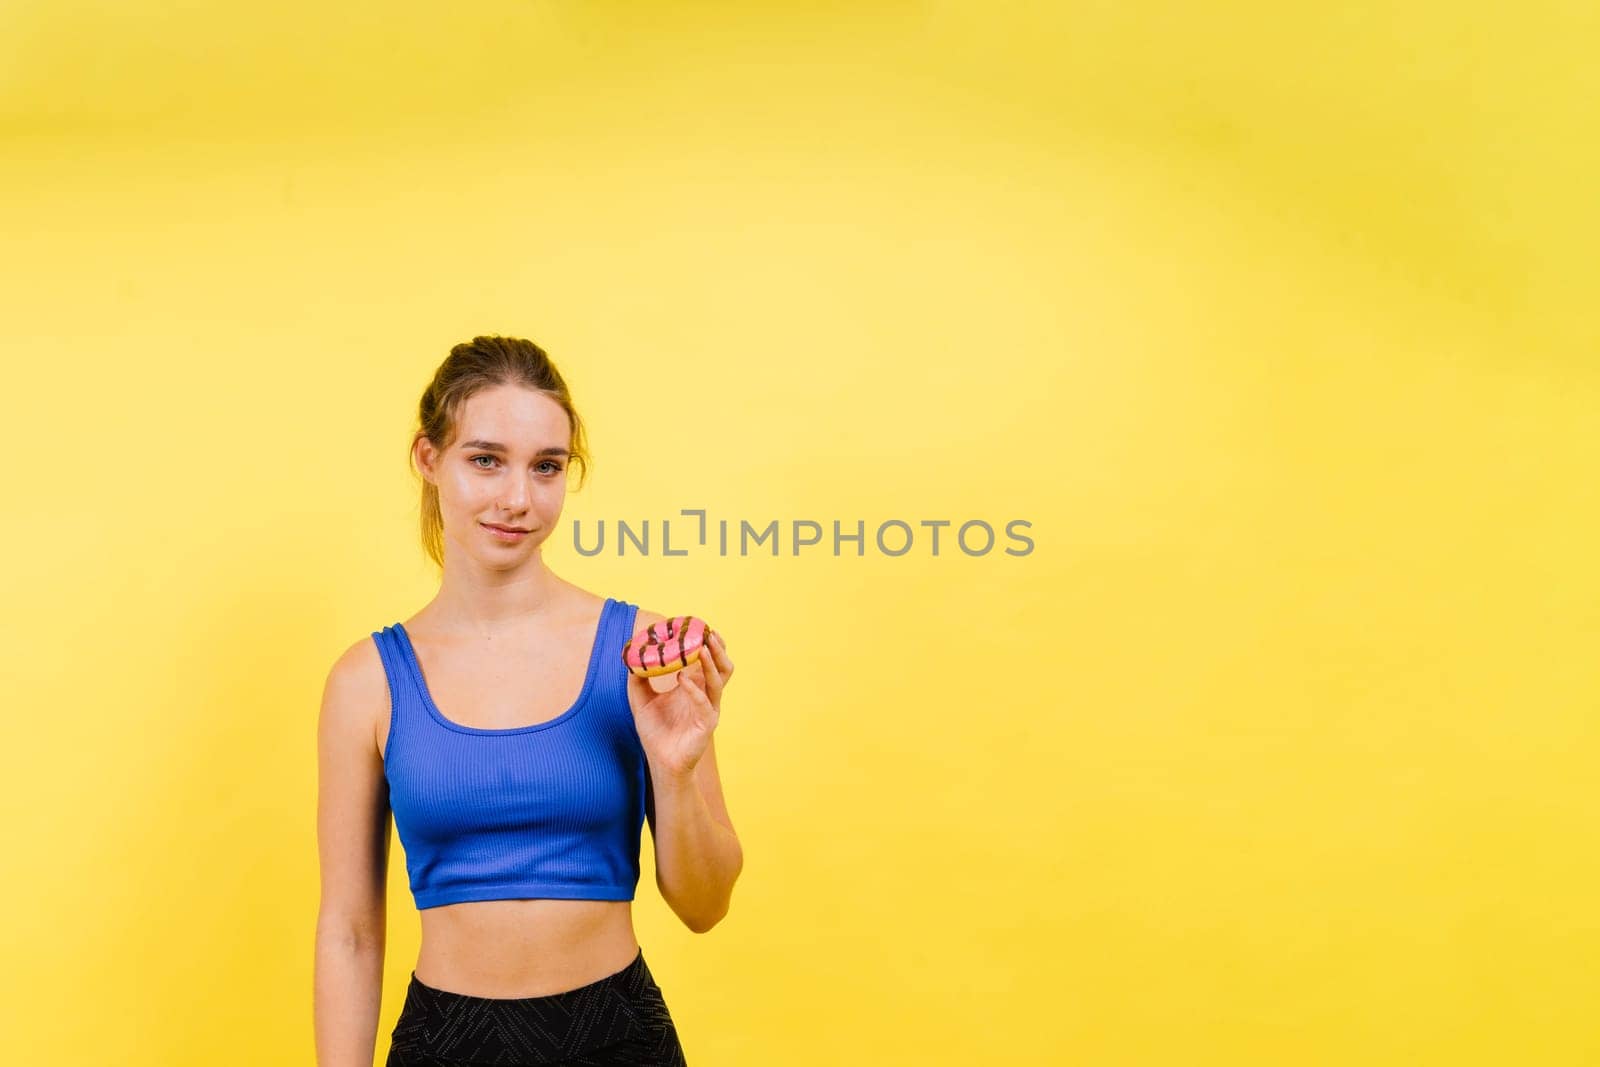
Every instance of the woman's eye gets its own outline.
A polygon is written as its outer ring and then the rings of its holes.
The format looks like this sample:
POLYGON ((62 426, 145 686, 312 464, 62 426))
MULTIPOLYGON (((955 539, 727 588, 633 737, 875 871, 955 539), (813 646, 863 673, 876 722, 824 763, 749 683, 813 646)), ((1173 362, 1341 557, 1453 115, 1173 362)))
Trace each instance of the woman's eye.
MULTIPOLYGON (((559 463, 549 460, 544 460, 538 465, 539 469, 550 468, 546 473, 553 475, 560 472, 562 468, 559 463)), ((496 457, 484 454, 469 457, 469 462, 483 470, 491 469, 487 466, 478 464, 477 460, 489 460, 491 464, 496 462, 496 457)))

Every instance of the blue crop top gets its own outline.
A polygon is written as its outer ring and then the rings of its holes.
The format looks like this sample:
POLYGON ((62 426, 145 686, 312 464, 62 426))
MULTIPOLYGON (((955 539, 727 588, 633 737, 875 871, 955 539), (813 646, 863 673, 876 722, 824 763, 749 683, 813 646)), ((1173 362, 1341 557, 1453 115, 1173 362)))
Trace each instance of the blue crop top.
POLYGON ((628 672, 620 652, 632 634, 638 606, 606 598, 581 693, 569 710, 544 723, 504 729, 476 728, 450 721, 433 702, 404 626, 399 622, 373 633, 389 683, 392 711, 383 761, 391 808, 404 851, 411 889, 418 910, 463 901, 525 898, 632 900, 639 879, 648 769, 626 694, 628 672))

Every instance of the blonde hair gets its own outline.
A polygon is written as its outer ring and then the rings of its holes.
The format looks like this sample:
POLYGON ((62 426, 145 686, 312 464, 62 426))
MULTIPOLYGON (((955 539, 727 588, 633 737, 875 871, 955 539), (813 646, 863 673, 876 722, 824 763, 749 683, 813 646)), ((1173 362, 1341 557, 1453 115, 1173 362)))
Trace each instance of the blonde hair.
MULTIPOLYGON (((416 443, 424 437, 442 454, 455 439, 458 417, 466 400, 481 390, 499 385, 512 384, 539 391, 561 405, 571 421, 570 462, 584 468, 579 489, 586 480, 590 464, 585 432, 563 378, 545 351, 529 340, 487 334, 454 346, 435 372, 419 403, 419 424, 411 440, 413 468, 416 443)), ((422 477, 420 518, 422 547, 439 568, 443 568, 443 525, 436 485, 422 477)))

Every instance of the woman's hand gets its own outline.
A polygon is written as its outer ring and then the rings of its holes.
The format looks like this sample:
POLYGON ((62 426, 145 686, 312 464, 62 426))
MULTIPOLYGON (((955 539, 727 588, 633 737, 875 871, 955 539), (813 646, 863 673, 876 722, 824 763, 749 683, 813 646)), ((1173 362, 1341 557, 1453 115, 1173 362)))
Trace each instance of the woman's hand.
POLYGON ((644 678, 630 674, 628 681, 628 695, 639 736, 652 768, 656 773, 689 778, 709 745, 711 735, 719 720, 721 696, 733 668, 720 635, 713 631, 708 634, 700 655, 694 663, 678 672, 677 685, 663 693, 656 693, 644 678))

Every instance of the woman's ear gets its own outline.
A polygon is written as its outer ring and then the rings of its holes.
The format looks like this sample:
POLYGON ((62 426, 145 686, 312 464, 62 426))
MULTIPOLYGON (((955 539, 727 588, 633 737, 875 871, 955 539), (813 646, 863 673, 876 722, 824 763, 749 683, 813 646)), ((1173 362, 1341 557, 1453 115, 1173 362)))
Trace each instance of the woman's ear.
POLYGON ((413 453, 414 461, 419 471, 428 482, 436 482, 436 475, 434 467, 438 454, 426 436, 419 435, 413 446, 413 453))

